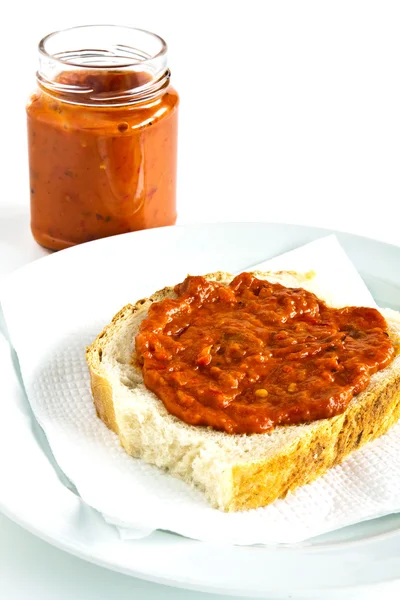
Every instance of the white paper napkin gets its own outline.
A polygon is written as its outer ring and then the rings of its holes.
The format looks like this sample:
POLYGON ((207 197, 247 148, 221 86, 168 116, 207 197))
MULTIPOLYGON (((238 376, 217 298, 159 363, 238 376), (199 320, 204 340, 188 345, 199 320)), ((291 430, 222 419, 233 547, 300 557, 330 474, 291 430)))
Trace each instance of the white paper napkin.
MULTIPOLYGON (((201 540, 241 544, 294 543, 357 522, 400 510, 400 424, 393 427, 389 433, 357 452, 313 483, 298 490, 290 496, 267 507, 242 513, 224 514, 210 507, 200 492, 140 460, 129 457, 121 448, 118 439, 96 416, 91 396, 85 357, 85 346, 92 342, 103 326, 106 317, 102 304, 95 301, 98 290, 86 285, 83 276, 79 280, 79 290, 68 287, 64 293, 46 294, 46 268, 55 268, 50 260, 41 271, 43 279, 36 283, 43 293, 27 298, 28 270, 22 270, 14 274, 2 287, 1 300, 11 339, 18 354, 25 386, 34 414, 45 432, 57 462, 68 477, 75 485, 84 501, 102 513, 107 522, 115 524, 123 538, 141 537, 156 529, 164 529, 201 540), (71 307, 77 293, 81 294, 80 313, 73 313, 71 307)), ((365 285, 333 235, 259 265, 262 270, 290 269, 302 272, 315 271, 316 277, 304 280, 304 286, 336 306, 349 305, 375 305, 365 285)), ((116 286, 112 293, 122 306, 137 299, 128 297, 116 286)))

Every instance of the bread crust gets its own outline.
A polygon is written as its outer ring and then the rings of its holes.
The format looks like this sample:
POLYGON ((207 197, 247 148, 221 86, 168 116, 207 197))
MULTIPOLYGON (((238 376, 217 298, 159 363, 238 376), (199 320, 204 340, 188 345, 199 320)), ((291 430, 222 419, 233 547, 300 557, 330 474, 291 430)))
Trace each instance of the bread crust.
MULTIPOLYGON (((363 402, 358 402, 356 396, 343 414, 316 422, 288 448, 264 459, 244 461, 231 465, 231 491, 227 494, 223 494, 217 499, 204 489, 209 500, 215 507, 225 511, 241 511, 268 505, 279 498, 283 498, 298 487, 310 483, 331 468, 341 463, 350 453, 387 432, 400 419, 400 369, 392 371, 388 370, 387 378, 371 385, 361 394, 363 402)), ((102 365, 102 354, 108 342, 124 324, 126 320, 149 304, 174 295, 173 288, 167 287, 155 293, 149 299, 141 299, 134 305, 129 304, 117 313, 110 324, 106 326, 86 352, 86 356, 90 374, 91 388, 95 406, 99 418, 120 437, 121 444, 127 451, 127 444, 119 430, 114 407, 114 389, 102 365)), ((210 279, 225 282, 232 277, 227 273, 217 272, 205 276, 210 279)), ((141 449, 135 449, 134 456, 142 456, 141 449)), ((268 277, 268 273, 256 272, 257 276, 268 277)), ((220 435, 232 438, 241 436, 232 436, 220 431, 220 435)), ((268 434, 252 434, 252 436, 263 436, 268 434)), ((198 427, 186 425, 198 431, 198 427)), ((295 428, 300 426, 293 425, 286 427, 295 428)))
POLYGON ((88 365, 90 377, 91 389, 97 415, 109 428, 119 435, 119 431, 115 415, 112 387, 101 367, 102 352, 107 342, 113 334, 115 328, 122 321, 136 308, 131 305, 127 305, 118 312, 113 318, 110 324, 107 325, 92 344, 86 350, 86 360, 88 365))
POLYGON ((298 487, 311 483, 329 469, 341 463, 345 457, 362 446, 386 433, 400 418, 400 377, 387 384, 382 390, 360 409, 356 404, 352 404, 342 415, 321 421, 321 426, 316 429, 311 437, 303 437, 290 453, 279 455, 265 462, 238 466, 233 468, 233 481, 234 491, 231 502, 224 509, 228 511, 240 511, 267 505, 279 498, 283 498, 298 487))
POLYGON ((102 355, 104 349, 107 343, 113 336, 115 331, 119 329, 127 318, 141 309, 144 304, 149 301, 154 302, 160 301, 167 296, 173 293, 173 288, 169 286, 154 293, 151 297, 138 300, 135 305, 129 304, 125 306, 113 317, 111 322, 106 326, 91 345, 86 348, 86 360, 88 365, 92 395, 97 415, 107 426, 110 429, 119 435, 120 434, 115 414, 113 394, 112 386, 107 377, 101 365, 102 355))

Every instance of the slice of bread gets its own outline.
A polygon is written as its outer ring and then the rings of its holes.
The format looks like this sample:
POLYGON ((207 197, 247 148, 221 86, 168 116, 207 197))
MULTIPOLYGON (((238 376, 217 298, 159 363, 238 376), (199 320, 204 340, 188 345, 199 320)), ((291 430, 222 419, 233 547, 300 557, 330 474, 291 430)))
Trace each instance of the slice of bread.
MULTIPOLYGON (((367 389, 353 398, 345 412, 338 416, 302 425, 278 427, 270 433, 246 435, 231 435, 208 428, 188 425, 169 413, 157 396, 145 387, 141 373, 131 364, 135 351, 135 337, 151 303, 167 297, 176 297, 172 288, 165 288, 149 298, 124 307, 87 350, 92 392, 98 416, 117 434, 123 447, 131 456, 140 458, 203 490, 209 502, 216 508, 226 511, 244 510, 268 505, 278 498, 284 497, 291 491, 314 480, 362 445, 384 434, 400 417, 400 313, 390 310, 382 311, 388 323, 390 336, 396 346, 396 357, 386 369, 373 375, 367 389)), ((312 291, 307 275, 303 276, 292 273, 255 273, 257 277, 279 282, 289 287, 306 287, 312 291)), ((228 284, 233 276, 223 273, 215 273, 205 277, 228 284)))

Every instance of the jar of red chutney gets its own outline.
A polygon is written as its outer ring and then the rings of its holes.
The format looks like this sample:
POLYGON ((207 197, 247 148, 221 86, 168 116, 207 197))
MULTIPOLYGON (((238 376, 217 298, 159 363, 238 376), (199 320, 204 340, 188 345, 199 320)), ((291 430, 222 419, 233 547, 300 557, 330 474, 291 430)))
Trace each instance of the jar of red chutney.
POLYGON ((178 94, 171 86, 167 58, 167 47, 163 39, 153 33, 128 27, 95 25, 78 27, 53 33, 44 38, 39 45, 38 89, 31 97, 27 106, 31 205, 31 230, 36 241, 46 248, 57 250, 94 239, 137 230, 175 224, 176 218, 176 182, 178 94))

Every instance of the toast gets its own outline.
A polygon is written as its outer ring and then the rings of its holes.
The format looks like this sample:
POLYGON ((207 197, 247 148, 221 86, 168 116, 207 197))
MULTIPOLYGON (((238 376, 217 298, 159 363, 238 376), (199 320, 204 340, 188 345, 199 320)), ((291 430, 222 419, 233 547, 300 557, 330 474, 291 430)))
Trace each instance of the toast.
MULTIPOLYGON (((173 288, 165 288, 148 298, 124 307, 87 350, 86 356, 90 374, 92 392, 97 414, 107 426, 119 436, 120 442, 127 453, 165 470, 203 491, 211 506, 224 511, 240 511, 265 506, 293 491, 298 487, 310 483, 364 444, 384 434, 400 417, 400 313, 390 310, 381 311, 387 321, 389 334, 396 348, 396 356, 388 367, 372 376, 367 388, 352 399, 344 413, 334 417, 299 425, 278 426, 271 433, 231 435, 210 428, 188 425, 168 412, 159 398, 145 387, 141 372, 132 365, 135 352, 135 337, 151 303, 175 296, 173 288)), ((288 287, 306 287, 312 291, 308 276, 292 273, 255 273, 258 278, 280 283, 288 287)), ((220 271, 205 277, 226 284, 234 277, 220 271)))

